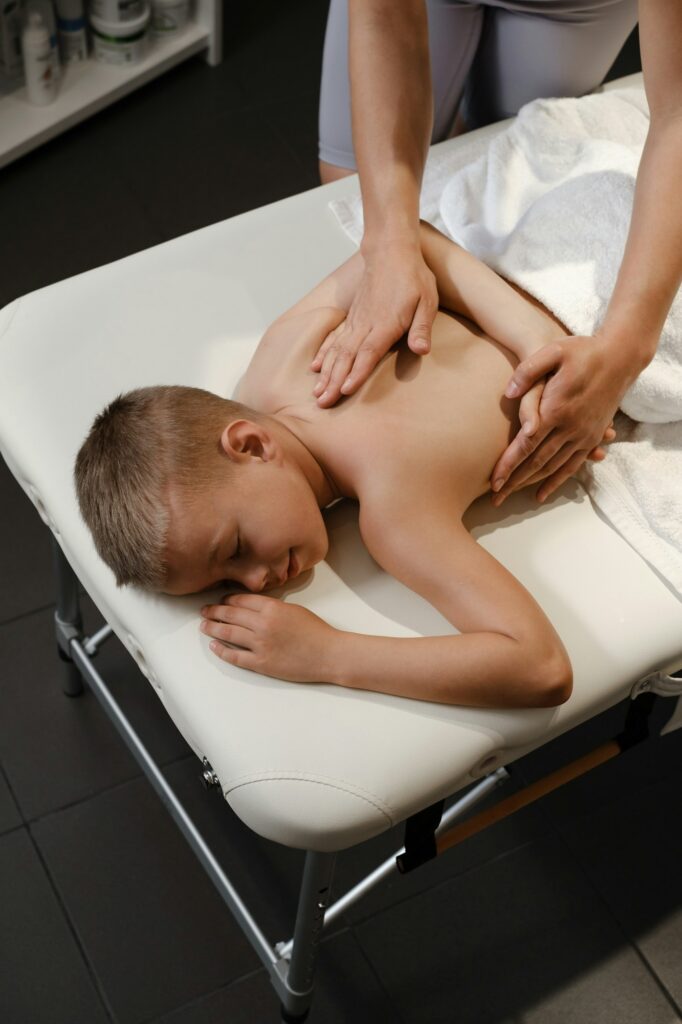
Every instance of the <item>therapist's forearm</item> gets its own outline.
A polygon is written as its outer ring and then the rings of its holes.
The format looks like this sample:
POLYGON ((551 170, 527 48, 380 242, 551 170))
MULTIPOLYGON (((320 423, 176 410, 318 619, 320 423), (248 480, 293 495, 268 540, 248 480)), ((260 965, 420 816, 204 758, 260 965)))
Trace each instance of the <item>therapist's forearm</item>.
POLYGON ((365 228, 363 247, 366 251, 388 243, 418 244, 419 222, 419 196, 424 165, 429 144, 433 117, 428 39, 428 27, 425 0, 349 0, 350 70, 353 135, 363 201, 365 228))
POLYGON ((633 381, 649 363, 655 354, 662 328, 673 300, 682 280, 682 191, 679 185, 679 176, 682 165, 682 109, 677 116, 671 115, 652 120, 640 164, 630 227, 620 271, 604 321, 599 332, 628 377, 633 381))

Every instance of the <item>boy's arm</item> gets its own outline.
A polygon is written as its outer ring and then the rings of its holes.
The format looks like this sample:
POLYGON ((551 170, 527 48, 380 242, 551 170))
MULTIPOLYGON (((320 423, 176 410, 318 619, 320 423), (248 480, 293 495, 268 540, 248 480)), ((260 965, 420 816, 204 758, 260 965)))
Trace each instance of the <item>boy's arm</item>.
POLYGON ((206 621, 203 631, 214 638, 212 649, 224 662, 272 676, 299 682, 323 682, 421 700, 456 705, 497 708, 552 707, 569 699, 573 674, 568 656, 552 625, 527 590, 472 538, 453 513, 433 515, 417 529, 411 509, 409 514, 380 518, 371 526, 361 520, 362 534, 371 553, 382 567, 433 604, 461 633, 457 635, 406 638, 375 636, 336 629, 306 608, 259 594, 233 594, 220 605, 202 608, 206 621))
POLYGON ((392 510, 389 516, 368 517, 361 509, 361 532, 369 552, 385 570, 432 604, 460 631, 460 635, 416 638, 376 637, 340 632, 332 646, 334 683, 444 703, 493 707, 552 706, 569 698, 572 684, 571 666, 564 645, 540 607, 523 585, 473 538, 449 508, 441 507, 415 524, 414 509, 392 510))
POLYGON ((476 324, 489 336, 507 348, 522 360, 564 331, 551 315, 538 309, 495 272, 428 223, 420 221, 420 235, 423 255, 427 264, 436 277, 441 306, 465 316, 476 324))

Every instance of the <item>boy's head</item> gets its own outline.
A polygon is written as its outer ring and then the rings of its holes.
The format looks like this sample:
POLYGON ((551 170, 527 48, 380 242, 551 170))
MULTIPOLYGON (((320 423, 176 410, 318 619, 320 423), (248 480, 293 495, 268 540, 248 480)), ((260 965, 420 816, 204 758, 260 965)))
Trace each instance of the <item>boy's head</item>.
POLYGON ((118 586, 131 583, 150 590, 179 594, 197 592, 229 579, 257 592, 275 586, 311 567, 326 555, 328 539, 316 495, 297 455, 297 441, 283 423, 201 389, 175 386, 139 388, 116 398, 96 418, 75 462, 75 484, 82 516, 91 530, 98 553, 114 572, 118 586))

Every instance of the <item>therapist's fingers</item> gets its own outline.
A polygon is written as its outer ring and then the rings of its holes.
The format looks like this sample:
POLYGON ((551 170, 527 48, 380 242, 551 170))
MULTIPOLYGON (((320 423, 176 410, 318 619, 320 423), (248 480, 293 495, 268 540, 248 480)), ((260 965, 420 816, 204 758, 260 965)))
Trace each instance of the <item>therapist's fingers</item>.
POLYGON ((584 462, 586 458, 587 454, 585 450, 580 450, 574 454, 572 458, 567 461, 563 467, 542 483, 536 494, 537 500, 541 503, 568 479, 575 474, 584 462))
POLYGON ((336 343, 327 350, 320 372, 319 380, 313 390, 313 394, 318 400, 318 404, 332 404, 339 397, 341 384, 347 375, 353 362, 353 352, 336 343), (340 377, 340 384, 335 386, 340 377))
POLYGON ((340 328, 344 325, 340 325, 329 333, 319 348, 315 356, 310 365, 310 369, 314 372, 318 372, 322 366, 326 355, 340 332, 340 328))
POLYGON ((493 496, 493 504, 497 507, 513 492, 527 485, 529 480, 535 475, 541 472, 547 476, 547 466, 551 465, 557 468, 570 456, 576 445, 566 440, 558 431, 554 431, 526 457, 509 476, 504 484, 493 496))
POLYGON ((422 355, 430 352, 431 346, 431 333, 435 317, 438 310, 438 296, 436 288, 429 295, 422 295, 417 306, 407 338, 408 347, 416 354, 422 355))
POLYGON ((325 389, 318 395, 318 405, 322 407, 333 405, 341 395, 349 395, 355 392, 367 379, 391 344, 391 335, 387 332, 381 333, 373 328, 363 339, 356 351, 339 351, 331 367, 325 389))
POLYGON ((492 487, 493 491, 500 491, 503 484, 508 482, 510 476, 545 440, 551 433, 551 428, 541 425, 533 435, 526 435, 522 429, 518 431, 514 439, 503 453, 491 473, 492 487))
POLYGON ((519 363, 508 383, 504 393, 509 398, 518 398, 540 379, 558 368, 562 361, 563 355, 563 349, 559 343, 549 343, 519 363))
MULTIPOLYGON (((543 472, 535 474, 528 480, 526 482, 524 486, 531 486, 546 481, 548 481, 552 478, 543 472)), ((593 449, 586 458, 595 461, 602 461, 607 456, 607 452, 603 448, 600 447, 593 449)))
POLYGON ((544 389, 546 378, 544 378, 528 390, 519 403, 519 410, 518 414, 521 427, 524 433, 528 435, 533 435, 539 427, 540 421, 540 415, 539 408, 541 399, 544 389))
MULTIPOLYGON (((603 461, 607 456, 608 452, 602 445, 610 443, 616 438, 616 430, 610 427, 605 430, 604 437, 600 445, 592 449, 587 455, 587 459, 593 461, 603 461)), ((548 468, 546 465, 541 472, 536 473, 525 482, 524 486, 532 485, 548 478, 548 468)))

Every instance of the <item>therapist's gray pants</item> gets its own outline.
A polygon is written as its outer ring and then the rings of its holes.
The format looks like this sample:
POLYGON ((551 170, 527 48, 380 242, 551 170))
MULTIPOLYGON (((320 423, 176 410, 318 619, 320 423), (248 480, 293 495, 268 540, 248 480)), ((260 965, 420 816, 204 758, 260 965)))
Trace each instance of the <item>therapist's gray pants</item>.
MULTIPOLYGON (((475 0, 427 0, 434 107, 433 143, 449 136, 460 102, 467 129, 472 129, 516 114, 525 103, 540 97, 581 96, 600 85, 637 21, 637 0, 475 0)), ((348 168, 356 168, 352 139, 348 69, 348 35, 347 0, 331 0, 325 39, 319 117, 319 156, 326 162, 348 168)))

